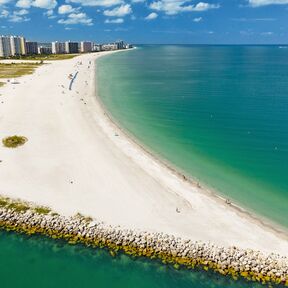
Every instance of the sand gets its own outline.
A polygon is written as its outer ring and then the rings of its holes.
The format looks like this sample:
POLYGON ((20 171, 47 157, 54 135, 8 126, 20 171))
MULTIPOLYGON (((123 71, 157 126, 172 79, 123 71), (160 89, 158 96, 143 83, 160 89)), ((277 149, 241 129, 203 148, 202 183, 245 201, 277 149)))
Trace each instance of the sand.
POLYGON ((288 247, 287 234, 275 231, 227 204, 185 181, 175 173, 163 165, 133 141, 109 119, 97 97, 97 84, 95 80, 95 59, 110 52, 83 55, 69 60, 53 61, 36 69, 35 74, 21 77, 18 84, 8 84, 0 89, 0 138, 16 134, 26 136, 29 140, 24 146, 14 149, 0 147, 0 194, 48 206, 62 214, 69 216, 78 212, 112 225, 142 230, 163 232, 194 240, 209 241, 221 246, 234 246, 259 250, 265 253, 275 252, 284 255, 288 255, 288 247), (70 80, 69 73, 77 74, 69 91, 70 80))

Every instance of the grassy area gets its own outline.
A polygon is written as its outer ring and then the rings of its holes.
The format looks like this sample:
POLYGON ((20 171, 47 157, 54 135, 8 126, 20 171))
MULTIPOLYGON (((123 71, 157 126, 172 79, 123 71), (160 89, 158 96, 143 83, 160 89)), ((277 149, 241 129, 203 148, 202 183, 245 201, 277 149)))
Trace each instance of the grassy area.
POLYGON ((73 58, 80 55, 81 54, 50 54, 44 55, 44 54, 42 55, 34 55, 22 56, 18 56, 10 58, 11 59, 29 60, 39 61, 43 61, 45 60, 47 61, 72 59, 73 58))
MULTIPOLYGON (((4 207, 15 210, 15 211, 20 212, 25 212, 28 210, 30 210, 38 214, 45 214, 43 215, 49 214, 51 211, 51 209, 47 207, 41 206, 32 206, 28 203, 26 203, 23 201, 17 200, 13 200, 6 197, 0 196, 0 207, 4 207)), ((59 215, 58 214, 54 212, 50 214, 57 215, 59 215)))
POLYGON ((19 146, 24 145, 27 141, 29 139, 25 138, 27 137, 21 136, 14 135, 3 139, 2 140, 3 145, 8 148, 15 148, 19 146))
POLYGON ((33 209, 35 210, 34 211, 38 214, 45 214, 45 215, 51 212, 51 209, 47 207, 37 207, 33 209))
MULTIPOLYGON (((4 63, 0 63, 0 78, 14 78, 33 73, 35 69, 36 68, 40 65, 42 64, 38 63, 12 63, 8 64, 4 63)), ((1 87, 4 83, 1 85, 0 85, 1 87)))
POLYGON ((4 86, 6 84, 4 82, 0 82, 0 87, 4 86))

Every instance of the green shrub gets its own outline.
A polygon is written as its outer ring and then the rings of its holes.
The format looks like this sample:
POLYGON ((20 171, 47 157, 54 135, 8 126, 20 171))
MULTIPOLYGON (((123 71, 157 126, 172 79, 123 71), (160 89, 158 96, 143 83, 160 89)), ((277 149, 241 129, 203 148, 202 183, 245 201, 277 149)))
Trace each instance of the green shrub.
POLYGON ((30 209, 29 206, 25 205, 27 204, 16 202, 13 202, 9 203, 7 207, 10 209, 12 209, 17 212, 24 212, 30 209))
POLYGON ((26 137, 22 136, 13 135, 15 136, 10 136, 3 139, 2 140, 3 145, 6 147, 11 148, 15 148, 19 146, 24 145, 27 141, 28 139, 26 137))
POLYGON ((7 199, 6 199, 2 197, 0 197, 0 207, 4 207, 8 205, 8 203, 7 199))
POLYGON ((47 207, 37 207, 33 209, 35 210, 34 211, 39 214, 47 214, 52 211, 51 210, 51 209, 47 207))

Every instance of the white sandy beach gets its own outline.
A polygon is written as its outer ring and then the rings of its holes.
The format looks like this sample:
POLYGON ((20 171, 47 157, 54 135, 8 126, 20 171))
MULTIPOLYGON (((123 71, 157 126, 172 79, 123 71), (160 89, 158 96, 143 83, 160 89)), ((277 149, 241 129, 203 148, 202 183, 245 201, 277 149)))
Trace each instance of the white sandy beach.
POLYGON ((28 137, 28 142, 23 146, 16 149, 11 149, 0 146, 0 194, 33 202, 50 207, 54 210, 66 215, 72 215, 78 213, 94 217, 108 224, 143 230, 164 232, 195 240, 209 241, 222 246, 235 246, 288 255, 288 243, 286 235, 275 232, 256 221, 239 213, 224 202, 208 195, 183 180, 167 168, 162 165, 138 146, 110 121, 95 96, 95 58, 110 52, 98 54, 86 54, 70 60, 54 61, 37 69, 35 73, 19 79, 20 84, 8 84, 0 88, 0 138, 17 134, 28 137), (78 73, 70 91, 68 75, 78 73))

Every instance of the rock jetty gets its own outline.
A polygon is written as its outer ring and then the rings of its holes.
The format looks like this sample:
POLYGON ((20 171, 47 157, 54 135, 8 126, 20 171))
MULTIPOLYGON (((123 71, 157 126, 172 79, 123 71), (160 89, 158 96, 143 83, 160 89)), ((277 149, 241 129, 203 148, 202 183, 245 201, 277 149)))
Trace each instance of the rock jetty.
POLYGON ((0 200, 0 229, 10 230, 22 233, 31 234, 42 234, 55 239, 63 239, 72 244, 81 243, 88 246, 105 248, 109 249, 112 256, 116 255, 117 251, 121 251, 127 254, 135 256, 144 256, 153 259, 159 259, 166 264, 172 264, 175 268, 184 267, 191 269, 196 267, 200 267, 207 271, 211 269, 223 275, 229 275, 235 279, 242 277, 248 280, 260 282, 264 284, 280 284, 288 286, 288 258, 277 254, 265 255, 258 251, 240 249, 236 247, 221 247, 199 241, 193 241, 161 233, 143 231, 141 232, 107 225, 102 222, 98 222, 89 217, 85 217, 79 214, 72 217, 66 217, 52 212, 49 208, 41 207, 37 207, 27 203, 16 201, 2 197, 0 200))

